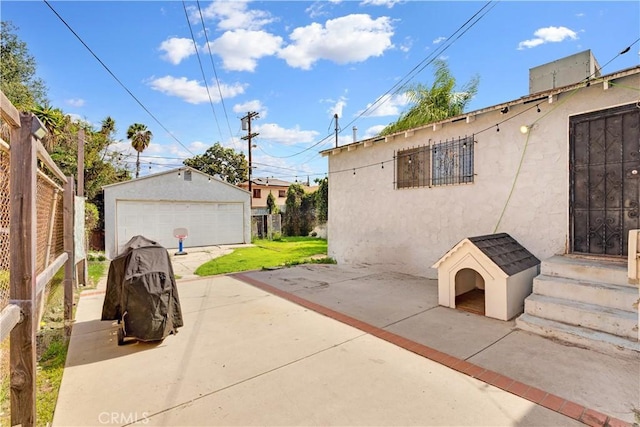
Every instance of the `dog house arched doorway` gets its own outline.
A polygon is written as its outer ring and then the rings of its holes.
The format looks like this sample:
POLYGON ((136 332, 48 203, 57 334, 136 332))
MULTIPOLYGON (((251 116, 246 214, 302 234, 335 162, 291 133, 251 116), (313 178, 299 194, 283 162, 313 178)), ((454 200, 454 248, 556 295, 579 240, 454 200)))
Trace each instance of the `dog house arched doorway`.
POLYGON ((463 268, 456 273, 455 278, 455 308, 476 314, 485 315, 485 281, 481 274, 472 268, 463 268))

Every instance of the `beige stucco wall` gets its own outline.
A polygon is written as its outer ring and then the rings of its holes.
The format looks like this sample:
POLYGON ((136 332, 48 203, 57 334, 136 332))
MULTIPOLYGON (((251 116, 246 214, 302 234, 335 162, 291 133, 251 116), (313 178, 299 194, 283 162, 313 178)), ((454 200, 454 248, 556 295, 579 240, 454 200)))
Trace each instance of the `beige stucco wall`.
POLYGON ((329 197, 329 255, 341 263, 368 263, 407 273, 436 278, 438 273, 431 266, 463 238, 505 231, 541 260, 566 251, 568 235, 569 184, 568 161, 569 116, 637 102, 637 91, 629 89, 640 87, 640 80, 636 74, 617 80, 618 86, 610 86, 605 91, 602 82, 552 97, 554 102, 540 101, 540 114, 534 109, 521 113, 535 104, 513 105, 505 116, 497 110, 478 115, 472 122, 461 121, 444 124, 436 130, 431 126, 416 131, 410 136, 399 135, 391 140, 377 142, 365 148, 363 144, 343 148, 339 153, 327 152, 330 176, 329 197), (470 184, 395 190, 394 185, 393 151, 475 134, 475 182, 470 184), (526 151, 513 193, 508 203, 509 194, 525 147, 526 151), (520 132, 520 126, 537 122, 536 126, 526 136, 520 132), (500 126, 500 132, 496 132, 495 124, 514 117, 500 126), (506 204, 504 215, 497 225, 506 204))

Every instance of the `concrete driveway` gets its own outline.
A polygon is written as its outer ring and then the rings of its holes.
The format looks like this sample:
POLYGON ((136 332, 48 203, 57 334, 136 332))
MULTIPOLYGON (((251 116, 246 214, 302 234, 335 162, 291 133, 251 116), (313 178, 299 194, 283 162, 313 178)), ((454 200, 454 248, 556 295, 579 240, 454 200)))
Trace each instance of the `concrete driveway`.
POLYGON ((513 329, 514 325, 437 306, 435 282, 422 278, 373 270, 367 266, 316 265, 208 278, 195 278, 187 255, 179 263, 173 260, 175 273, 183 277, 178 283, 185 324, 178 334, 155 344, 139 343, 117 346, 115 323, 99 321, 104 293, 101 289, 84 293, 79 303, 54 421, 54 426, 121 425, 385 425, 578 425, 579 421, 602 425, 634 420, 630 409, 638 404, 638 360, 626 360, 556 343, 513 329))

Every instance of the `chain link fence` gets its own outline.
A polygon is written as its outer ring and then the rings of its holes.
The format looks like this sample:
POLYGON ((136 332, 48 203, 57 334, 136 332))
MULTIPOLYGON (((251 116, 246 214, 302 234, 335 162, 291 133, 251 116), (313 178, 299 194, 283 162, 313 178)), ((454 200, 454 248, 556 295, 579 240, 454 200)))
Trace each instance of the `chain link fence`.
MULTIPOLYGON (((8 304, 10 296, 9 267, 9 247, 10 241, 9 236, 10 214, 9 172, 10 163, 9 146, 0 139, 0 311, 5 308, 8 304)), ((4 384, 8 382, 9 368, 9 339, 0 342, 0 385, 4 384)))
MULTIPOLYGON (((36 180, 36 225, 35 270, 36 276, 41 274, 57 259, 64 253, 64 192, 63 183, 48 168, 44 162, 38 161, 38 170, 36 180)), ((11 210, 10 183, 10 144, 0 137, 0 312, 9 305, 10 295, 10 232, 11 210)), ((64 301, 59 298, 53 299, 48 297, 52 289, 52 283, 62 288, 62 281, 59 274, 44 286, 44 290, 37 296, 34 321, 39 325, 44 312, 54 311, 58 313, 64 313, 64 301)), ((8 337, 0 343, 0 390, 8 390, 10 373, 10 338, 8 337)), ((0 401, 0 426, 6 419, 8 402, 0 401)), ((37 354, 40 354, 42 339, 47 336, 44 330, 38 333, 36 348, 37 354)), ((62 314, 59 321, 63 322, 62 314)))

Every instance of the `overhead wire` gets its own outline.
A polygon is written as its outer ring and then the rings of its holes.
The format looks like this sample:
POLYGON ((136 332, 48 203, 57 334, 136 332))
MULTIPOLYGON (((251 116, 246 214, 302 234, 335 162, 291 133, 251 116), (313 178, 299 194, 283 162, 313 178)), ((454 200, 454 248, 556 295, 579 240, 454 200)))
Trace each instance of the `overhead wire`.
MULTIPOLYGON (((602 80, 601 77, 594 79, 591 78, 597 73, 595 72, 575 84, 579 85, 571 91, 562 101, 557 103, 548 111, 534 121, 530 126, 532 126, 540 121, 553 112, 579 91, 589 86, 591 82, 602 80)), ((387 163, 394 162, 396 158, 395 155, 393 158, 353 167, 328 172, 329 175, 347 172, 352 173, 359 170, 376 166, 378 167, 382 164, 387 163)), ((493 129, 500 124, 507 122, 535 108, 539 108, 539 104, 531 104, 533 105, 516 114, 511 115, 507 118, 494 125, 491 125, 473 134, 473 137, 493 129)), ((633 42, 605 64, 606 65, 597 70, 600 71, 618 57, 623 54, 629 51, 634 45, 640 41, 640 37, 633 42)), ((639 90, 636 88, 628 88, 631 90, 639 90)), ((621 85, 617 85, 618 87, 622 87, 621 85)), ((517 179, 517 173, 515 178, 517 179)))
POLYGON ((217 70, 213 58, 213 52, 212 54, 210 43, 205 25, 203 16, 199 0, 197 0, 197 5, 204 34, 209 55, 214 73, 216 83, 218 90, 221 103, 224 113, 230 135, 233 146, 237 147, 233 132, 232 132, 229 119, 227 112, 226 106, 222 92, 220 82, 218 77, 217 70))
POLYGON ((158 125, 180 145, 191 154, 196 155, 185 145, 163 124, 160 121, 131 91, 95 53, 56 10, 51 5, 48 0, 43 0, 44 2, 51 10, 70 31, 102 66, 116 81, 138 104, 158 125))
MULTIPOLYGON (((142 103, 94 52, 49 3, 47 0, 43 0, 52 11, 67 27, 94 57, 107 71, 125 90, 153 119, 159 125, 177 142, 191 154, 195 156, 195 154, 161 123, 157 117, 142 103)), ((217 118, 202 65, 194 35, 189 21, 184 0, 183 5, 196 51, 198 59, 215 120, 217 124, 219 133, 222 134, 217 118)), ((273 156, 265 152, 266 155, 277 158, 290 158, 304 153, 327 141, 333 134, 329 134, 310 146, 294 154, 285 156, 273 156)), ((217 85, 223 103, 223 99, 219 82, 213 61, 206 29, 203 30, 207 40, 207 44, 214 69, 217 85)), ((460 27, 450 37, 456 34, 494 0, 490 0, 485 5, 460 27)), ((409 80, 414 77, 410 75, 422 64, 430 57, 427 57, 409 72, 405 77, 409 80)), ((351 121, 347 127, 353 123, 375 104, 373 104, 366 109, 355 119, 351 121)), ((454 41, 460 37, 488 12, 487 11, 459 36, 454 41)), ((224 109, 233 143, 235 143, 226 112, 226 106, 224 109)), ((204 27, 204 22, 200 6, 198 1, 198 8, 203 26, 204 27)), ((448 45, 437 54, 442 54, 453 42, 448 45)), ((430 64, 431 61, 423 65, 418 72, 430 64)), ((391 88, 397 87, 398 83, 391 88)))
POLYGON ((190 32, 196 54, 206 90, 213 115, 220 137, 222 137, 222 133, 217 116, 215 110, 209 87, 200 56, 196 40, 193 31, 187 10, 185 1, 183 0, 182 2, 185 15, 190 32))
POLYGON ((356 119, 352 120, 351 124, 371 110, 376 111, 384 102, 381 102, 386 95, 394 95, 401 91, 413 78, 431 64, 454 43, 471 28, 491 10, 495 7, 496 3, 491 0, 486 3, 473 15, 463 24, 456 29, 446 40, 444 44, 440 46, 416 65, 388 90, 378 97, 375 102, 357 115, 356 119), (464 28, 486 8, 491 4, 493 2, 493 6, 469 26, 465 30, 464 28), (464 31, 454 39, 451 39, 463 29, 464 31))
MULTIPOLYGON (((470 29, 491 10, 496 6, 495 0, 491 0, 486 3, 463 24, 449 36, 448 41, 428 56, 415 66, 401 79, 369 106, 362 111, 346 125, 340 129, 339 133, 344 129, 349 127, 368 112, 387 95, 397 93, 420 72, 429 65, 470 29), (477 16, 493 2, 493 5, 479 17, 477 16), (463 32, 454 39, 450 39, 461 31, 463 32), (472 20, 473 22, 465 29, 465 28, 472 20)), ((299 152, 285 156, 270 156, 276 158, 289 158, 297 156, 306 152, 327 141, 333 134, 332 132, 319 141, 299 152)), ((374 110, 380 107, 381 103, 374 110)))

